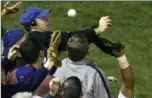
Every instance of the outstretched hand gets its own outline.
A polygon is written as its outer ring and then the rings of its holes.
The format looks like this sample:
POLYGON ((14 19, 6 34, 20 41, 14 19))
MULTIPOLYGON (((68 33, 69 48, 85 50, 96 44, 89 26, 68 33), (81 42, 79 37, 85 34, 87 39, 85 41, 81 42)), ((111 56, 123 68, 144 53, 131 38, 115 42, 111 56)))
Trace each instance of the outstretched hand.
POLYGON ((23 6, 23 2, 21 1, 20 1, 15 4, 11 6, 9 6, 10 2, 9 1, 5 3, 7 4, 4 5, 4 7, 6 10, 8 14, 15 13, 19 11, 23 6))
POLYGON ((99 21, 99 25, 95 30, 96 34, 101 34, 106 31, 106 30, 112 26, 112 22, 111 24, 112 20, 108 17, 110 16, 104 16, 102 17, 101 17, 99 21))

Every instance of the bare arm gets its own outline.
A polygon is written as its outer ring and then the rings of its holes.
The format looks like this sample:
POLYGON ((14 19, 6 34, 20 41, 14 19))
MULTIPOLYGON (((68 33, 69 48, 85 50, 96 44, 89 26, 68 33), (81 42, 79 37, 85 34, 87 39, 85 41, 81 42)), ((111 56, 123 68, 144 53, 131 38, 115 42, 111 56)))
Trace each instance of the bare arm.
POLYGON ((134 91, 134 85, 133 72, 131 67, 129 67, 125 69, 121 69, 121 73, 123 81, 123 83, 120 90, 121 93, 128 98, 133 98, 134 94, 133 95, 134 91))
POLYGON ((120 67, 121 73, 121 74, 123 81, 120 91, 121 94, 127 98, 133 98, 134 94, 134 83, 133 72, 131 66, 129 66, 129 63, 125 54, 124 53, 124 49, 123 48, 119 50, 114 50, 113 53, 114 55, 117 59, 120 67))

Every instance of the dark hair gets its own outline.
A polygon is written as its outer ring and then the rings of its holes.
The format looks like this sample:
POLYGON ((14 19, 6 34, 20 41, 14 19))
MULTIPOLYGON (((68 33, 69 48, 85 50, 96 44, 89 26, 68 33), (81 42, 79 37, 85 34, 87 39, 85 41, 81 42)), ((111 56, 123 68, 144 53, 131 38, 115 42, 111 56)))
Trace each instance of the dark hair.
POLYGON ((31 38, 33 39, 29 38, 27 39, 20 45, 20 49, 19 50, 23 58, 28 64, 32 64, 36 62, 39 56, 41 48, 41 46, 38 41, 39 40, 37 40, 33 38, 31 38))
POLYGON ((67 47, 68 53, 69 58, 73 61, 78 61, 82 59, 87 55, 89 47, 88 41, 85 35, 81 34, 76 34, 72 36, 68 41, 67 47))
POLYGON ((62 90, 63 94, 62 92, 63 96, 62 94, 63 98, 80 98, 80 97, 82 94, 82 88, 80 79, 74 76, 73 76, 71 77, 70 77, 64 81, 63 85, 62 86, 62 90))

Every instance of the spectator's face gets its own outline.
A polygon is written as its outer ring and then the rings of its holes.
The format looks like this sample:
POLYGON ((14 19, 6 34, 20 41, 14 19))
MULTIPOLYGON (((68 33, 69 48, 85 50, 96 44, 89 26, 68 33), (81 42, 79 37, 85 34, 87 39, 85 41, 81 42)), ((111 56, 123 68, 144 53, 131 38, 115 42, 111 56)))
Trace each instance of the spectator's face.
POLYGON ((49 22, 48 17, 42 17, 44 18, 40 18, 36 19, 37 26, 36 24, 36 26, 37 30, 42 32, 46 31, 50 31, 50 26, 49 22))
POLYGON ((69 90, 68 86, 69 84, 65 82, 64 84, 63 82, 62 89, 62 93, 61 91, 62 98, 69 98, 69 90))

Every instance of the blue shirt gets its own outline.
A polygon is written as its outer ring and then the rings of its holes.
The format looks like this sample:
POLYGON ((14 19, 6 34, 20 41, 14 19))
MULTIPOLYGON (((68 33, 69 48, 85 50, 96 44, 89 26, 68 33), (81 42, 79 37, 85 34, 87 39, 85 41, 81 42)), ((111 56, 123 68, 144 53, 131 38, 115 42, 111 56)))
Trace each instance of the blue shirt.
POLYGON ((22 85, 26 87, 28 87, 28 91, 33 91, 37 89, 37 88, 45 78, 48 73, 48 70, 45 68, 44 67, 40 69, 36 69, 32 66, 23 66, 25 67, 21 67, 17 69, 15 74, 16 74, 17 83, 18 85, 22 85))
POLYGON ((43 80, 45 79, 46 75, 51 74, 49 75, 53 75, 55 72, 57 68, 55 67, 54 66, 51 70, 47 70, 47 69, 43 67, 40 69, 36 69, 32 66, 23 66, 25 67, 18 68, 18 70, 16 72, 16 78, 18 82, 17 84, 21 84, 29 87, 30 85, 30 89, 33 91, 36 90, 43 80))
POLYGON ((24 67, 20 67, 16 72, 16 77, 19 84, 22 83, 20 84, 24 83, 22 84, 28 84, 28 80, 36 70, 34 67, 30 66, 26 66, 24 67))

